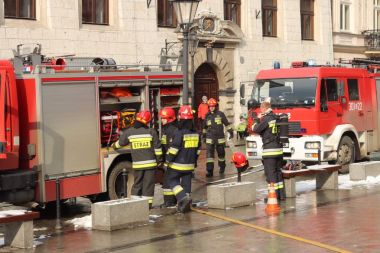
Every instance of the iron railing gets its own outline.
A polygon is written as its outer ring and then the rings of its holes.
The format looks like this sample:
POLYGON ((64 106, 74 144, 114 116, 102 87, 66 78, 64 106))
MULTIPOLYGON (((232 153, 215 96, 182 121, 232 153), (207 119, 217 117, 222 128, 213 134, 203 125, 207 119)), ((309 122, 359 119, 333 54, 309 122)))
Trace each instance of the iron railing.
POLYGON ((366 30, 361 33, 365 36, 365 45, 367 48, 367 50, 374 51, 380 51, 380 30, 378 29, 374 30, 366 30))

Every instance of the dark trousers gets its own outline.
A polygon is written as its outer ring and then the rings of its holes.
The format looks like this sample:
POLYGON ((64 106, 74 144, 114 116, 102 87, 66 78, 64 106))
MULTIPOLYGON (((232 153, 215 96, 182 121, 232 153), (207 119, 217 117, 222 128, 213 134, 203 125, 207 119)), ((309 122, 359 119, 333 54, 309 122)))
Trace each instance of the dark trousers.
POLYGON ((206 144, 207 153, 206 164, 206 168, 208 172, 212 173, 214 168, 214 159, 215 149, 216 149, 218 156, 218 163, 221 172, 224 172, 226 166, 225 159, 225 145, 223 144, 206 144))
POLYGON ((167 175, 168 185, 173 192, 177 200, 177 201, 181 201, 186 195, 191 193, 191 185, 192 171, 181 171, 168 168, 166 172, 167 175))
POLYGON ((246 132, 244 131, 238 131, 237 134, 237 141, 240 137, 240 139, 244 139, 246 136, 246 132))
POLYGON ((175 206, 177 201, 173 191, 172 190, 169 185, 169 174, 170 174, 167 169, 164 175, 163 184, 162 189, 163 187, 164 201, 164 205, 167 206, 175 206))
POLYGON ((134 170, 134 183, 132 187, 131 194, 137 196, 143 196, 150 197, 149 203, 151 204, 153 201, 155 182, 155 169, 150 169, 148 170, 134 170))
POLYGON ((285 198, 284 181, 283 183, 282 170, 283 158, 284 157, 281 156, 277 157, 263 158, 264 171, 265 173, 267 183, 269 184, 273 183, 275 188, 277 192, 277 197, 283 199, 285 198))

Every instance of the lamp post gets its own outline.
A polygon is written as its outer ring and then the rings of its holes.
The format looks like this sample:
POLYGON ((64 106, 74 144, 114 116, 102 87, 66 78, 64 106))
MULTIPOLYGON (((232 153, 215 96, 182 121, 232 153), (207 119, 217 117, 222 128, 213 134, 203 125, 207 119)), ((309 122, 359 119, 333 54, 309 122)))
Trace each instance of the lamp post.
POLYGON ((183 33, 183 56, 184 61, 183 70, 184 75, 183 96, 183 105, 189 105, 189 95, 188 97, 189 90, 188 81, 189 83, 188 68, 188 57, 189 53, 188 48, 188 42, 189 29, 194 19, 198 5, 201 0, 170 0, 172 3, 175 10, 176 16, 179 23, 183 33))
POLYGON ((195 31, 191 31, 189 35, 189 51, 191 58, 191 72, 192 90, 192 103, 193 107, 195 106, 194 95, 195 95, 194 70, 194 57, 196 53, 198 47, 199 39, 195 31))

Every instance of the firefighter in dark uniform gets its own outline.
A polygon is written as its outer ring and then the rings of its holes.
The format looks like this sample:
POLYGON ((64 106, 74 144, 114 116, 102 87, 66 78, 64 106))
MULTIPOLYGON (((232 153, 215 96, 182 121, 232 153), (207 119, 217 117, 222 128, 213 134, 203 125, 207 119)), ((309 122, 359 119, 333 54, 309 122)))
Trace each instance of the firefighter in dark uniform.
POLYGON ((162 151, 160 142, 156 130, 148 128, 148 124, 151 120, 151 113, 146 110, 142 110, 136 116, 136 120, 133 127, 131 127, 123 131, 118 141, 112 145, 116 149, 117 149, 130 144, 132 160, 132 167, 134 171, 134 183, 131 194, 135 196, 141 196, 148 197, 150 207, 152 206, 154 193, 155 181, 155 170, 157 166, 157 161, 162 161, 162 151))
POLYGON ((203 134, 206 140, 206 147, 207 151, 206 166, 207 172, 206 177, 212 177, 214 168, 214 154, 216 149, 218 156, 218 164, 220 168, 219 173, 222 174, 224 173, 226 165, 225 158, 225 139, 224 126, 226 126, 226 130, 229 132, 230 138, 233 138, 233 132, 232 127, 228 121, 224 113, 216 109, 217 103, 216 99, 210 98, 208 101, 209 108, 210 110, 206 116, 204 121, 203 134))
POLYGON ((253 132, 260 134, 263 144, 262 159, 267 182, 268 184, 268 190, 272 182, 274 186, 277 193, 277 197, 282 200, 286 199, 285 198, 285 193, 283 180, 281 171, 283 159, 283 148, 281 143, 280 143, 278 131, 279 131, 278 126, 276 123, 277 116, 273 113, 270 103, 271 102, 265 101, 261 103, 260 107, 262 118, 261 116, 261 121, 255 114, 255 122, 252 127, 253 132))
MULTIPOLYGON (((160 115, 163 127, 162 128, 162 132, 161 141, 164 155, 166 155, 169 148, 172 145, 175 131, 178 129, 176 119, 175 112, 173 108, 169 107, 165 107, 160 111, 159 115, 160 115)), ((174 194, 172 190, 168 185, 167 176, 166 171, 164 175, 163 185, 164 205, 167 207, 175 206, 177 201, 174 194)))
POLYGON ((173 142, 166 155, 167 175, 168 184, 174 193, 178 203, 178 211, 185 213, 186 212, 190 211, 191 203, 191 199, 190 195, 191 191, 191 179, 200 150, 200 137, 194 128, 193 119, 193 113, 190 106, 184 105, 179 110, 178 117, 179 121, 178 125, 178 129, 174 134, 173 142))

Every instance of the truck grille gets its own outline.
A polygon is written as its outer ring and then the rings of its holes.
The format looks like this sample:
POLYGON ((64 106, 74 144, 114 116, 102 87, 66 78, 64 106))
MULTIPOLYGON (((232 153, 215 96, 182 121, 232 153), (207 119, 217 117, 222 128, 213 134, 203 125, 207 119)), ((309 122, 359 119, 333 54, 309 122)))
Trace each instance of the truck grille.
POLYGON ((301 134, 301 126, 300 122, 289 122, 289 133, 290 135, 297 134, 301 134))

